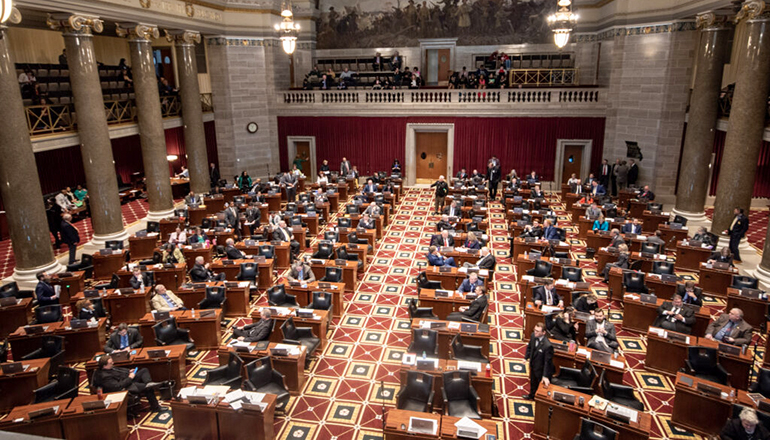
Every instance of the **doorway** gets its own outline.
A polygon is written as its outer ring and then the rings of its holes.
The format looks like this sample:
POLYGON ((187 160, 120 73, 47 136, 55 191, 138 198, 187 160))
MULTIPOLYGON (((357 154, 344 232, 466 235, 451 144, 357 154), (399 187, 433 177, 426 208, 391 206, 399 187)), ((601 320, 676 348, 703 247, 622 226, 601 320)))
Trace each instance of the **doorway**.
POLYGON ((590 172, 590 168, 593 140, 569 139, 559 139, 557 142, 557 148, 554 167, 554 185, 559 187, 551 190, 557 190, 561 188, 561 184, 566 184, 573 172, 578 178, 583 179, 587 178, 590 172))
POLYGON ((442 175, 447 176, 447 132, 415 132, 416 158, 416 179, 417 183, 431 183, 435 181, 442 175))
POLYGON ((420 183, 433 183, 439 175, 451 176, 453 172, 454 148, 454 124, 448 123, 408 123, 406 131, 405 148, 404 180, 407 187, 420 183), (430 167, 428 144, 435 144, 437 149, 433 153, 433 168, 430 167), (419 142, 417 137, 422 134, 429 134, 442 135, 435 138, 421 136, 419 142), (424 174, 422 170, 418 172, 418 166, 425 168, 429 171, 424 174), (437 152, 442 155, 442 162, 438 162, 437 152), (425 161, 421 158, 423 151, 426 155, 425 161), (418 183, 417 178, 425 179, 418 183))
POLYGON ((287 155, 289 171, 291 169, 295 159, 298 155, 302 160, 299 167, 303 174, 311 181, 315 181, 317 172, 316 161, 316 152, 315 137, 308 137, 292 136, 287 138, 287 155))
POLYGON ((172 87, 176 87, 173 63, 172 48, 170 47, 162 47, 153 51, 156 73, 157 77, 164 77, 172 87))
POLYGON ((425 84, 431 86, 444 86, 448 85, 449 75, 451 50, 447 48, 448 49, 429 49, 425 51, 426 57, 425 64, 427 67, 425 71, 425 84))
POLYGON ((561 184, 566 184, 573 173, 579 178, 581 177, 581 170, 583 145, 575 144, 568 144, 564 146, 563 161, 563 168, 561 184))

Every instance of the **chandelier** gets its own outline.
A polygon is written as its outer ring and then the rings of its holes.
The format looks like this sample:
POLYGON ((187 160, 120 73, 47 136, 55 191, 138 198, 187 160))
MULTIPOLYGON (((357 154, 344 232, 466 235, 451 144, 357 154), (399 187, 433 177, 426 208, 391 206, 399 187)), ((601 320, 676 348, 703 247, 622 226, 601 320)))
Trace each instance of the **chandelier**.
POLYGON ((275 30, 279 33, 283 48, 286 53, 290 55, 295 52, 297 36, 300 28, 299 24, 295 23, 293 19, 293 15, 291 3, 285 3, 282 8, 281 16, 283 17, 281 24, 275 24, 275 30))
POLYGON ((572 12, 571 0, 558 0, 559 10, 547 18, 549 26, 550 26, 554 34, 554 41, 557 47, 561 49, 569 42, 570 34, 577 23, 578 16, 572 12))
POLYGON ((5 23, 10 17, 13 11, 13 7, 12 0, 0 0, 0 23, 5 23))

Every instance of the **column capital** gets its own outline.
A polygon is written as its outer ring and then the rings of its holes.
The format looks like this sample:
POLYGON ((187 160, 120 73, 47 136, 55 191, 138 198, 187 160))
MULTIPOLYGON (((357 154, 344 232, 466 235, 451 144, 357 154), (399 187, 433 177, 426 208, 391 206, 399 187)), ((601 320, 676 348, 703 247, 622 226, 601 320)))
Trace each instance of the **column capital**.
MULTIPOLYGON (((17 8, 13 7, 12 7, 10 16, 9 17, 7 21, 7 23, 14 24, 18 24, 22 21, 22 16, 20 12, 17 8)), ((3 29, 7 27, 5 23, 0 23, 0 29, 3 29)))
POLYGON ((763 0, 748 0, 744 1, 740 10, 735 17, 735 23, 745 19, 750 20, 770 20, 770 6, 763 0))
POLYGON ((167 41, 181 45, 190 45, 201 42, 201 36, 200 32, 196 31, 177 29, 166 29, 165 32, 167 41))
POLYGON ((104 27, 103 21, 98 16, 83 14, 57 13, 48 14, 47 24, 51 29, 80 34, 89 35, 93 32, 100 33, 103 31, 104 27))
POLYGON ((130 41, 145 40, 156 39, 160 37, 160 33, 157 25, 131 22, 118 22, 116 25, 116 34, 120 37, 127 37, 130 41))
POLYGON ((700 13, 696 15, 696 24, 697 28, 703 31, 712 31, 727 30, 728 20, 727 15, 719 15, 713 11, 705 11, 707 12, 700 13))

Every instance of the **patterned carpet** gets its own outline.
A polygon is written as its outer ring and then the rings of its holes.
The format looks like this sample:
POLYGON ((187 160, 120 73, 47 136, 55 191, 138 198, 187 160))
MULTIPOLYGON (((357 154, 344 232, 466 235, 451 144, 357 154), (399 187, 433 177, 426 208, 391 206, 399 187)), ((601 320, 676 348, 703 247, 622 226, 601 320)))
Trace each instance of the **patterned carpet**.
MULTIPOLYGON (((309 366, 307 381, 302 395, 291 398, 286 413, 276 416, 275 431, 278 439, 321 440, 373 440, 382 438, 382 411, 394 407, 394 398, 400 387, 398 375, 402 355, 411 340, 406 300, 416 295, 415 277, 425 265, 424 255, 438 217, 432 214, 432 190, 411 188, 407 190, 365 273, 361 275, 358 291, 345 294, 346 311, 342 319, 335 319, 326 350, 309 366)), ((498 264, 490 300, 489 322, 492 334, 490 353, 497 404, 501 417, 493 419, 497 425, 499 437, 513 440, 532 437, 534 403, 523 399, 529 388, 527 366, 523 358, 525 345, 522 341, 523 316, 519 309, 519 295, 515 282, 515 270, 507 257, 509 252, 506 223, 501 205, 494 202, 489 212, 491 243, 498 264)), ((646 338, 620 329, 618 336, 628 363, 623 383, 633 386, 653 418, 650 439, 698 439, 702 437, 675 428, 670 421, 673 406, 674 388, 671 378, 644 370, 646 338)), ((173 422, 170 411, 149 414, 145 409, 137 419, 129 419, 132 440, 173 439, 173 422)), ((219 365, 216 352, 197 352, 188 357, 187 376, 191 384, 202 383, 204 371, 219 365)), ((573 258, 581 258, 586 244, 576 238, 577 230, 562 205, 556 205, 560 225, 567 229, 573 249, 573 258)), ((580 264, 604 308, 608 306, 606 285, 595 274, 595 262, 582 259, 580 264)), ((619 327, 622 320, 622 305, 615 300, 609 317, 619 327)), ((725 306, 720 300, 706 303, 712 314, 718 314, 725 306)), ((232 326, 250 322, 246 318, 229 320, 225 340, 229 339, 232 326)), ((260 291, 252 306, 266 305, 264 292, 260 291)), ((88 393, 84 372, 81 393, 88 393)), ((691 279, 696 279, 690 273, 680 273, 691 279)))
MULTIPOLYGON (((748 242, 759 251, 761 255, 766 238, 768 223, 769 218, 770 220, 770 211, 768 208, 752 209, 749 214, 749 226, 750 228, 746 235, 748 242)), ((714 207, 710 207, 705 210, 707 218, 708 217, 710 221, 713 217, 714 207)))

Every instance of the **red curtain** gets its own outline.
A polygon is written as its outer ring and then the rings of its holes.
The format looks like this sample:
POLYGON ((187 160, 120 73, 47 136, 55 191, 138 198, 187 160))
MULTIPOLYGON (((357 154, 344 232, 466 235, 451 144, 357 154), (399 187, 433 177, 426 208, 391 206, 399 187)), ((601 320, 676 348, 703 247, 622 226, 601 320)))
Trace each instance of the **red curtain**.
POLYGON ((176 155, 178 158, 170 164, 170 169, 173 169, 173 173, 177 173, 181 171, 182 166, 187 166, 187 162, 186 149, 184 141, 184 131, 183 127, 176 127, 165 130, 165 136, 167 155, 176 155))
POLYGON ((548 179, 553 179, 553 170, 558 139, 589 139, 593 141, 591 169, 598 167, 602 158, 605 118, 520 118, 424 117, 371 118, 363 117, 278 117, 280 157, 282 170, 288 169, 293 158, 287 158, 287 136, 314 136, 316 140, 316 155, 319 168, 323 159, 329 160, 330 168, 336 171, 343 156, 348 157, 364 176, 376 171, 389 170, 394 158, 404 162, 406 130, 407 123, 453 123, 455 127, 454 152, 454 169, 458 171, 461 167, 484 169, 488 158, 495 154, 499 159, 506 173, 514 167, 520 175, 533 169, 548 179))
POLYGON ((208 162, 211 163, 219 164, 218 157, 217 141, 216 140, 215 124, 214 121, 209 121, 204 123, 205 136, 206 140, 207 150, 208 162))
POLYGON ((60 191, 63 188, 69 186, 73 188, 77 185, 85 183, 85 176, 81 153, 79 145, 71 147, 39 152, 35 154, 37 169, 43 194, 47 194, 60 191))
MULTIPOLYGON (((770 197, 770 143, 764 140, 761 146, 754 183, 753 193, 753 197, 758 198, 766 198, 770 197)), ((714 166, 708 194, 715 197, 718 185, 721 163, 724 151, 727 132, 717 130, 715 134, 713 152, 715 156, 714 161, 714 166)))

